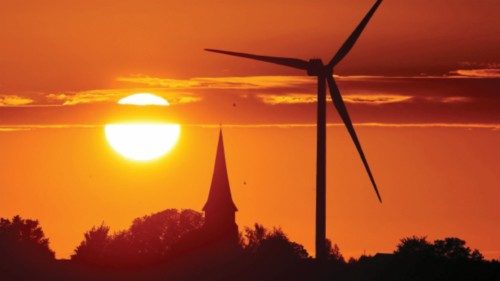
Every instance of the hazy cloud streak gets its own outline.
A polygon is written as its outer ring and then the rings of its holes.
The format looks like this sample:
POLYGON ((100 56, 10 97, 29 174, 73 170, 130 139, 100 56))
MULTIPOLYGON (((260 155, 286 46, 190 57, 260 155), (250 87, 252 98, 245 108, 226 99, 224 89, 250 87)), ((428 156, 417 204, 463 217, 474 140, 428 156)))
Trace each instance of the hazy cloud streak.
MULTIPOLYGON (((351 94, 343 96, 345 102, 349 103, 364 104, 370 104, 377 105, 391 103, 406 102, 411 100, 412 96, 401 95, 381 94, 351 94)), ((317 95, 311 94, 292 93, 290 94, 275 95, 273 94, 261 94, 257 96, 263 103, 271 105, 284 104, 303 104, 316 103, 317 99, 317 95)), ((330 103, 332 99, 328 97, 327 99, 330 103)))
MULTIPOLYGON (((482 123, 382 123, 369 122, 365 123, 354 123, 354 127, 370 127, 393 128, 446 128, 469 129, 481 129, 500 130, 500 123, 494 123, 490 124, 482 123)), ((105 124, 98 124, 94 125, 88 124, 51 124, 47 125, 20 125, 0 126, 0 132, 6 132, 25 131, 37 129, 72 129, 77 128, 84 129, 101 128, 105 126, 105 124)), ((221 127, 228 128, 252 128, 256 129, 263 128, 316 128, 316 123, 270 123, 268 124, 225 124, 221 127)), ((210 124, 181 124, 181 126, 189 127, 220 128, 221 124, 210 124)), ((327 123, 327 127, 344 127, 344 123, 327 123)))
POLYGON ((33 103, 34 100, 30 98, 18 96, 19 95, 0 95, 0 106, 18 106, 27 105, 33 103))
POLYGON ((167 89, 259 89, 282 88, 289 88, 301 85, 313 84, 316 81, 312 78, 307 76, 253 76, 231 77, 202 77, 186 79, 172 79, 147 76, 130 76, 126 77, 118 77, 116 80, 120 82, 125 82, 157 87, 163 87, 167 89))
POLYGON ((461 69, 452 71, 449 73, 453 76, 459 77, 476 78, 500 78, 500 69, 498 68, 483 68, 479 69, 461 69))
POLYGON ((156 89, 112 89, 92 90, 68 93, 50 94, 46 95, 46 98, 50 101, 54 101, 61 102, 61 105, 71 105, 95 103, 110 102, 115 102, 128 95, 141 92, 152 92, 167 99, 170 104, 181 104, 197 102, 203 99, 199 96, 186 93, 166 93, 164 89, 154 88, 156 89))

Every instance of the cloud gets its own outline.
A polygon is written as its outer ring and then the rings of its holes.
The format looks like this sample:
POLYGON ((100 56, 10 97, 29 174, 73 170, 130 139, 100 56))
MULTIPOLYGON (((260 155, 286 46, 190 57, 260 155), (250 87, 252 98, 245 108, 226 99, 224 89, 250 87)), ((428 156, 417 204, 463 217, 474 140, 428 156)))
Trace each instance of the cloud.
POLYGON ((186 79, 170 79, 139 75, 131 76, 118 77, 116 81, 150 86, 153 87, 160 87, 168 89, 261 89, 284 88, 291 88, 314 83, 314 78, 306 76, 253 76, 231 77, 202 77, 186 79))
MULTIPOLYGON (((363 104, 369 104, 376 105, 394 103, 406 102, 411 100, 412 96, 405 95, 381 94, 350 94, 348 95, 343 95, 343 98, 346 103, 363 104)), ((312 94, 308 94, 292 93, 293 94, 271 95, 261 94, 257 96, 263 103, 271 105, 284 104, 304 104, 315 103, 317 99, 316 95, 312 94)), ((327 98, 328 102, 332 99, 327 98)))
POLYGON ((429 97, 423 98, 427 101, 441 103, 452 104, 461 103, 465 103, 472 102, 473 100, 473 98, 462 96, 451 96, 447 97, 429 97))
POLYGON ((483 129, 500 130, 500 123, 359 123, 353 125, 357 126, 364 127, 382 127, 403 128, 451 128, 474 129, 483 129))
POLYGON ((30 98, 18 96, 19 95, 0 95, 0 106, 18 106, 27 105, 33 103, 34 100, 30 98))
POLYGON ((155 77, 138 75, 136 76, 129 76, 119 77, 115 79, 120 82, 125 82, 145 85, 153 87, 160 87, 170 89, 183 89, 197 87, 200 85, 197 81, 190 79, 172 79, 155 77))
POLYGON ((256 96, 263 102, 263 103, 271 105, 286 104, 301 104, 316 103, 317 99, 316 95, 310 94, 295 94, 291 93, 293 94, 284 94, 280 95, 268 94, 260 94, 256 96))
MULTIPOLYGON (((234 90, 234 93, 243 98, 256 97, 263 103, 268 105, 287 104, 308 104, 316 102, 316 95, 309 92, 316 87, 315 77, 303 76, 259 76, 199 77, 184 79, 173 79, 142 75, 118 76, 115 81, 128 84, 112 89, 101 89, 73 92, 53 93, 46 95, 49 104, 63 105, 114 102, 125 96, 139 92, 150 92, 164 97, 172 104, 187 104, 201 101, 209 93, 214 93, 218 90, 234 90)), ((454 70, 445 75, 437 76, 422 75, 418 76, 373 76, 367 75, 341 76, 335 75, 336 80, 340 81, 346 103, 370 105, 381 105, 421 101, 428 102, 452 104, 471 102, 472 98, 467 97, 458 92, 456 96, 442 96, 439 92, 436 96, 426 97, 427 93, 417 93, 413 90, 419 88, 419 79, 432 79, 438 81, 459 78, 463 79, 494 78, 500 77, 500 69, 493 68, 470 69, 454 70), (397 81, 416 84, 411 88, 402 88, 404 84, 397 81)))
POLYGON ((371 104, 378 105, 383 104, 398 103, 411 101, 410 100, 414 97, 406 95, 384 94, 354 94, 350 95, 344 95, 343 97, 346 103, 367 104, 371 104))
MULTIPOLYGON (((500 123, 385 123, 367 122, 365 123, 354 123, 354 127, 369 127, 392 128, 440 128, 461 129, 465 129, 469 130, 474 129, 500 130, 500 123)), ((36 124, 32 125, 6 125, 0 126, 0 132, 8 132, 25 131, 41 129, 72 129, 77 128, 84 129, 103 128, 104 124, 99 125, 83 124, 53 124, 39 125, 36 124)), ((302 128, 316 128, 316 123, 265 123, 263 124, 224 124, 223 128, 247 128, 251 129, 268 128, 281 128, 285 129, 302 128)), ((181 124, 181 126, 190 127, 213 128, 220 128, 221 124, 181 124)), ((344 127, 344 123, 327 123, 327 127, 344 127)))
POLYGON ((448 97, 443 97, 441 100, 441 102, 446 103, 462 103, 471 102, 473 99, 469 97, 459 96, 452 96, 448 97))
POLYGON ((168 100, 169 104, 183 104, 197 102, 201 100, 201 97, 187 93, 163 93, 164 89, 104 89, 102 90, 92 90, 77 92, 66 93, 50 94, 46 95, 46 98, 50 101, 56 101, 63 105, 73 105, 94 103, 113 102, 117 102, 119 99, 132 94, 140 92, 152 92, 157 95, 161 96, 168 100))
MULTIPOLYGON (((343 96, 345 103, 371 105, 381 105, 397 103, 403 103, 421 100, 434 103, 454 104, 474 102, 474 99, 470 97, 460 96, 428 97, 418 98, 415 96, 409 95, 387 94, 347 94, 343 96)), ((265 104, 271 105, 290 104, 305 104, 316 103, 317 99, 316 94, 291 93, 293 94, 282 94, 278 95, 274 94, 260 94, 256 96, 265 104)), ((331 98, 327 96, 327 101, 331 103, 331 98)))
POLYGON ((194 78, 200 81, 210 84, 212 87, 226 89, 230 89, 235 87, 239 89, 261 89, 284 88, 294 88, 294 87, 307 85, 315 83, 315 79, 311 77, 307 76, 249 76, 245 77, 230 77, 208 78, 194 78))
MULTIPOLYGON (((364 123, 354 123, 354 127, 371 127, 394 128, 439 128, 472 129, 477 129, 500 130, 500 123, 428 123, 383 123, 368 122, 364 123)), ((224 124, 223 128, 256 128, 254 129, 263 128, 316 128, 316 123, 273 123, 271 124, 224 124)), ((186 124, 182 126, 214 128, 219 128, 221 124, 186 124)), ((327 127, 344 127, 344 123, 327 123, 327 127)))
POLYGON ((60 129, 81 128, 92 128, 103 127, 103 125, 78 124, 46 124, 42 125, 36 124, 30 124, 26 125, 0 125, 0 132, 11 132, 24 131, 28 131, 36 129, 60 129))
POLYGON ((462 69, 451 71, 450 70, 450 74, 453 78, 453 76, 461 78, 465 77, 470 78, 500 78, 500 68, 483 68, 479 69, 462 69))
POLYGON ((31 129, 27 128, 20 128, 4 127, 0 127, 0 132, 10 132, 23 131, 27 131, 31 129))
POLYGON ((500 68, 500 63, 496 62, 478 62, 462 61, 464 62, 460 62, 460 65, 465 67, 472 68, 500 68))
POLYGON ((90 91, 86 91, 73 93, 69 93, 49 94, 45 96, 50 100, 58 101, 62 102, 62 105, 72 105, 94 103, 99 102, 103 102, 116 101, 118 98, 123 96, 123 93, 116 92, 108 90, 94 90, 90 91))
MULTIPOLYGON (((198 89, 237 89, 244 90, 287 89, 292 89, 305 86, 314 87, 316 83, 316 78, 308 76, 240 76, 216 77, 199 77, 184 79, 176 79, 157 77, 145 75, 134 75, 130 76, 121 76, 116 78, 116 81, 151 87, 156 87, 173 90, 198 89)), ((334 78, 339 81, 381 81, 389 79, 397 80, 412 79, 443 79, 466 78, 495 78, 500 77, 500 69, 496 68, 482 68, 478 69, 465 69, 455 70, 443 75, 434 75, 402 76, 364 75, 352 75, 346 76, 334 75, 334 78)))
POLYGON ((202 100, 202 97, 198 96, 190 95, 184 95, 182 96, 172 97, 168 99, 171 105, 172 104, 185 104, 198 102, 202 100))

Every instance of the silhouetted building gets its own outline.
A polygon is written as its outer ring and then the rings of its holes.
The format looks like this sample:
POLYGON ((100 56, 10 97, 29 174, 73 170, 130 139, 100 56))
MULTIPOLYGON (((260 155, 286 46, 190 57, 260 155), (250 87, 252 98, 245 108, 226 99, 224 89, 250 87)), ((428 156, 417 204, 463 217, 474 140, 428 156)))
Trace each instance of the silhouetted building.
POLYGON ((223 140, 222 130, 220 130, 213 175, 208 198, 203 208, 205 215, 204 231, 213 244, 224 246, 236 246, 239 240, 238 227, 235 221, 235 214, 237 208, 232 199, 226 164, 223 140))

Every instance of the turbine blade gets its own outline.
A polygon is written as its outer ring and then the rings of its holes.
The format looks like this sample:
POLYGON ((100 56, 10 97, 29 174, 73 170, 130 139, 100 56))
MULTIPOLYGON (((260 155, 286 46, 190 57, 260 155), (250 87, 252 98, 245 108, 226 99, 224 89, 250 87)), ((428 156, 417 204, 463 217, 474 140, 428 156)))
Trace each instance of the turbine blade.
POLYGON ((309 62, 300 59, 280 57, 265 56, 236 52, 220 50, 212 49, 203 49, 206 51, 235 56, 267 62, 280 65, 291 67, 303 70, 307 70, 309 62))
POLYGON ((331 69, 341 61, 348 53, 352 48, 356 42, 362 32, 368 23, 380 4, 381 4, 382 0, 377 0, 376 2, 362 20, 353 32, 344 43, 331 60, 328 65, 331 69))
POLYGON ((349 115, 346 107, 339 90, 332 77, 333 76, 328 76, 327 79, 328 85, 333 103, 344 123, 354 143, 359 154, 373 186, 377 196, 380 202, 383 202, 380 195, 375 181, 365 156, 358 138, 349 115))

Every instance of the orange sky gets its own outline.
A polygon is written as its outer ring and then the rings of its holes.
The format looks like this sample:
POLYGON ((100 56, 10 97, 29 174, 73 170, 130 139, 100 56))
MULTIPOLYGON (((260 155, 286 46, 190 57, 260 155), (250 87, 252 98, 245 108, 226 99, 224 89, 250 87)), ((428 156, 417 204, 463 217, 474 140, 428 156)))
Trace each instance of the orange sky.
MULTIPOLYGON (((67 257, 82 238, 83 232, 104 220, 116 231, 127 226, 135 217, 171 207, 201 209, 208 191, 217 137, 217 124, 223 123, 231 184, 236 202, 240 227, 257 222, 280 227, 313 252, 314 198, 315 105, 314 81, 300 72, 266 64, 206 53, 201 50, 206 47, 303 58, 320 57, 328 61, 370 6, 373 1, 278 1, 75 1, 5 1, 0 12, 0 141, 0 217, 20 215, 39 219, 59 257, 67 257), (157 161, 140 165, 123 159, 107 146, 101 126, 107 122, 142 118, 174 121, 183 124, 180 142, 170 154, 157 161), (169 108, 138 108, 114 105, 118 99, 129 94, 147 91, 163 96, 172 103, 169 108)), ((431 239, 454 235, 462 238, 491 258, 499 258, 500 214, 495 198, 500 196, 499 140, 500 37, 499 2, 494 0, 384 1, 354 48, 335 72, 353 119, 385 201, 379 206, 352 145, 343 127, 328 127, 328 234, 347 256, 391 250, 404 235, 428 235, 431 239)), ((327 109, 330 124, 340 122, 332 108, 327 109)))

